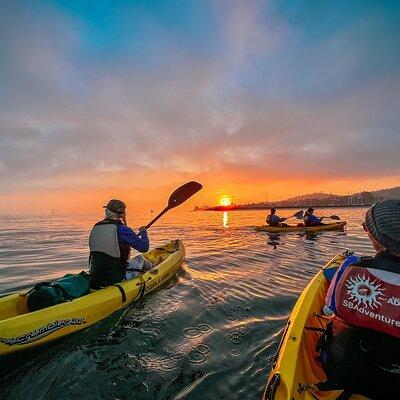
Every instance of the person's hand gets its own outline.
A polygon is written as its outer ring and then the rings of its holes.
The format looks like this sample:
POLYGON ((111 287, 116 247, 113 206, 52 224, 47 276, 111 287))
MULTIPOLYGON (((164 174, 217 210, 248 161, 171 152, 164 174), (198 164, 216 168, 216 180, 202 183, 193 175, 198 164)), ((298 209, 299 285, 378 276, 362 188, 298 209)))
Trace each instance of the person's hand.
POLYGON ((143 226, 139 228, 139 232, 146 231, 147 230, 146 226, 143 226))

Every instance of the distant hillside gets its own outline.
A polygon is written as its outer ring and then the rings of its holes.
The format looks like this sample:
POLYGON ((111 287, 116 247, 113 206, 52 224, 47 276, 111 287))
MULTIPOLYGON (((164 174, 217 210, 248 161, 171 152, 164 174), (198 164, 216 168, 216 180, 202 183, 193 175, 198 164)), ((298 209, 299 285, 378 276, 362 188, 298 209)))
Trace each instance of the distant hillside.
POLYGON ((400 199, 400 187, 394 187, 396 188, 383 189, 369 192, 365 191, 357 193, 352 194, 348 196, 346 195, 338 195, 329 193, 317 192, 319 193, 306 194, 293 197, 283 200, 289 202, 295 202, 311 200, 327 200, 333 198, 340 198, 355 197, 372 195, 375 198, 381 200, 387 198, 396 198, 400 199))
POLYGON ((316 199, 327 199, 332 197, 337 196, 337 195, 320 192, 316 193, 308 194, 306 194, 293 197, 289 198, 283 201, 300 201, 316 199))
POLYGON ((400 186, 398 187, 397 187, 389 189, 383 189, 375 191, 372 192, 375 197, 389 198, 393 198, 400 199, 400 186))

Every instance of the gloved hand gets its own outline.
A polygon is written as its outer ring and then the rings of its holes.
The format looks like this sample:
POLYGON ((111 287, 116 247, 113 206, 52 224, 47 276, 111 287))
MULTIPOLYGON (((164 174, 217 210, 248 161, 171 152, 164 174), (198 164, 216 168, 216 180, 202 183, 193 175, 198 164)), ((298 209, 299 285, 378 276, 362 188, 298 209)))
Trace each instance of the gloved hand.
POLYGON ((139 232, 146 231, 147 230, 146 226, 143 226, 139 228, 139 232))

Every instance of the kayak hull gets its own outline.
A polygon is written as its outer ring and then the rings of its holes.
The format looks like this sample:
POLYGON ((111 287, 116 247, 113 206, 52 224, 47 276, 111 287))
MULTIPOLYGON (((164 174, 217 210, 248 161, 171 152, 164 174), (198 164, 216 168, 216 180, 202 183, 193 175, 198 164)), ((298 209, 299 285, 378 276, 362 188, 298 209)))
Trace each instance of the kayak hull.
POLYGON ((267 225, 260 226, 256 226, 254 229, 257 231, 272 233, 300 232, 310 232, 308 233, 327 231, 343 230, 346 224, 346 221, 337 222, 324 225, 316 226, 307 226, 309 227, 301 226, 278 227, 266 226, 267 225))
POLYGON ((0 299, 0 357, 13 353, 27 350, 68 335, 88 327, 107 317, 116 311, 125 307, 134 301, 149 293, 165 282, 177 273, 182 266, 185 255, 185 249, 183 244, 180 240, 176 240, 142 254, 148 259, 156 263, 156 267, 137 278, 119 283, 126 296, 125 302, 119 288, 115 286, 110 286, 106 288, 94 291, 87 295, 71 301, 29 313, 26 307, 27 297, 23 294, 12 294, 0 299))
MULTIPOLYGON (((340 395, 341 391, 335 391, 323 392, 316 389, 307 389, 308 386, 326 380, 326 376, 322 369, 321 364, 316 361, 317 354, 315 349, 320 333, 304 329, 310 327, 325 328, 328 319, 317 316, 322 314, 322 309, 325 304, 325 297, 329 284, 323 273, 325 269, 338 268, 344 259, 344 255, 338 255, 326 264, 316 275, 301 294, 294 307, 288 321, 271 370, 262 400, 313 400, 317 399, 334 400, 340 395)), ((359 395, 352 395, 351 400, 360 400, 366 398, 359 395)))

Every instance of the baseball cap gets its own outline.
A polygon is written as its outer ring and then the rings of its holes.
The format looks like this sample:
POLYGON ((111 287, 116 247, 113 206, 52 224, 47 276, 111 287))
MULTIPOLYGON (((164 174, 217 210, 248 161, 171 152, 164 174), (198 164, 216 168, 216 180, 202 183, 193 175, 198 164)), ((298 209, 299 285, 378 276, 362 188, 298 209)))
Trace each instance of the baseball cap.
POLYGON ((111 199, 106 206, 103 206, 103 208, 107 208, 109 211, 119 214, 125 213, 126 207, 125 203, 120 200, 116 199, 111 199))

